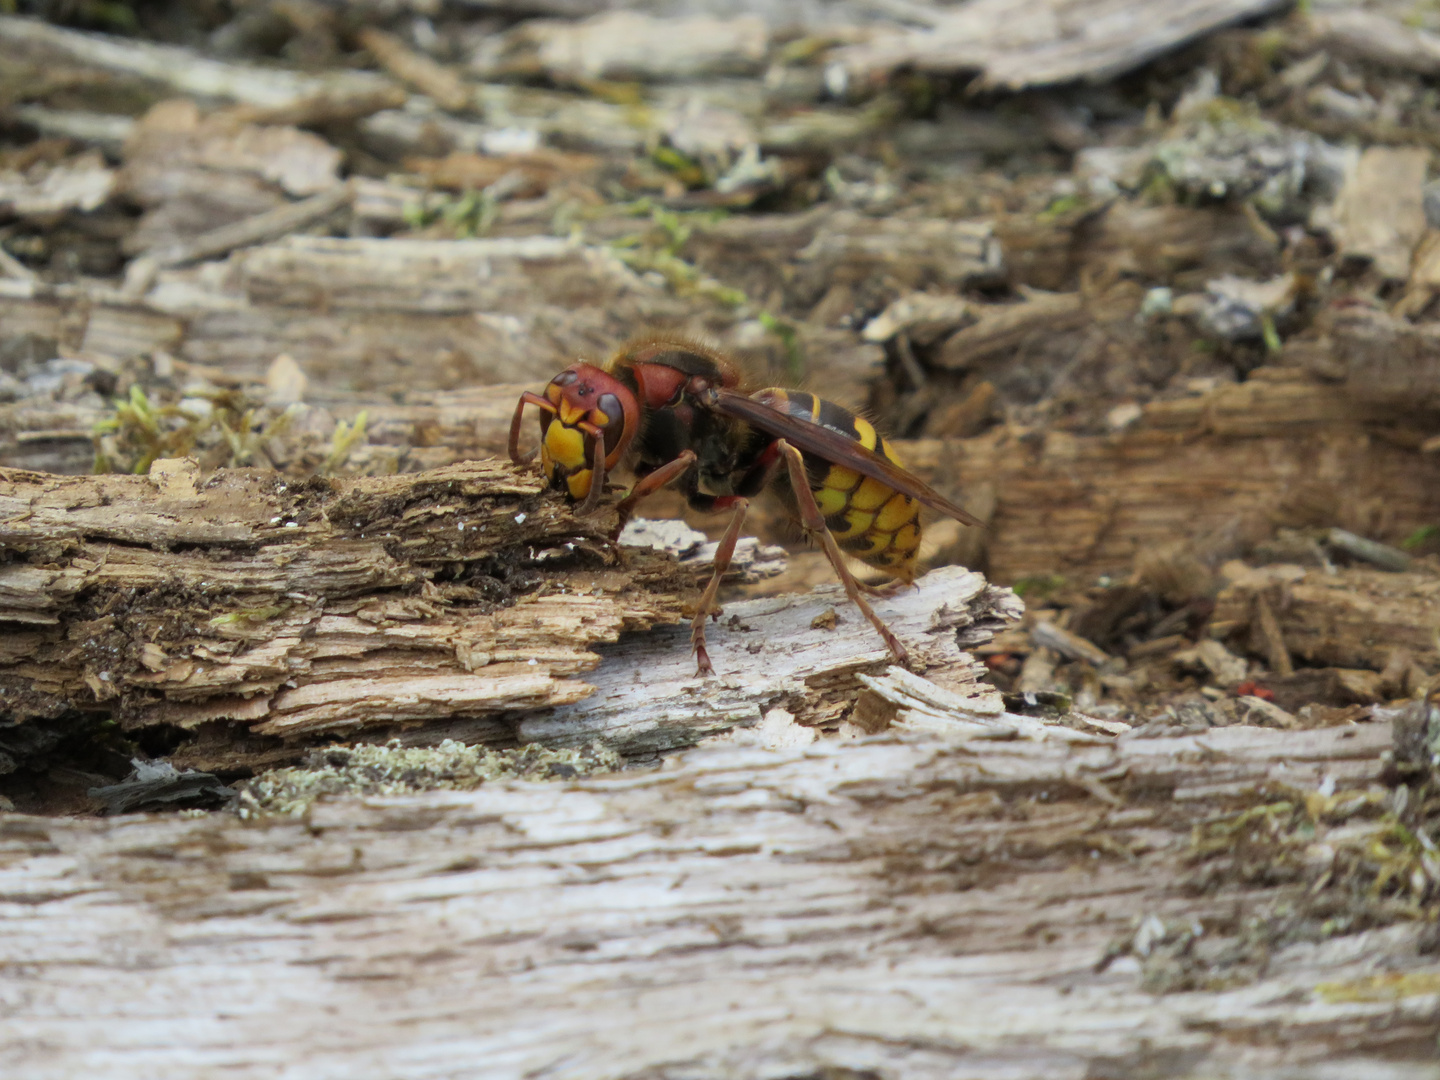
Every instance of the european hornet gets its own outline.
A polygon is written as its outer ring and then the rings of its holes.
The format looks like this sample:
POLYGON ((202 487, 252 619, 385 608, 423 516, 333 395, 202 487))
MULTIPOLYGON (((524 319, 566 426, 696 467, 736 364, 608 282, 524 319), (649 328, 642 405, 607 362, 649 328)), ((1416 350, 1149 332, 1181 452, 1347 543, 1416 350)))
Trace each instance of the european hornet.
POLYGON ((530 459, 518 450, 525 406, 540 409, 541 463, 552 486, 567 493, 583 515, 597 508, 608 474, 627 460, 639 479, 617 507, 623 524, 640 499, 679 479, 691 507, 701 511, 729 510, 731 515, 716 554, 713 572, 692 621, 692 644, 701 676, 714 673, 705 642, 706 615, 719 615, 715 597, 741 531, 750 498, 773 486, 810 537, 821 545, 849 597, 873 625, 898 663, 907 663, 907 650, 868 604, 865 595, 885 595, 913 581, 921 531, 919 512, 922 503, 970 526, 982 523, 905 469, 875 427, 846 408, 804 392, 774 388, 747 391, 738 369, 714 350, 684 339, 651 337, 624 345, 602 368, 580 361, 554 377, 541 395, 526 391, 517 403, 509 435, 509 455, 518 464, 530 459), (844 551, 897 580, 879 589, 857 581, 845 565, 844 551))

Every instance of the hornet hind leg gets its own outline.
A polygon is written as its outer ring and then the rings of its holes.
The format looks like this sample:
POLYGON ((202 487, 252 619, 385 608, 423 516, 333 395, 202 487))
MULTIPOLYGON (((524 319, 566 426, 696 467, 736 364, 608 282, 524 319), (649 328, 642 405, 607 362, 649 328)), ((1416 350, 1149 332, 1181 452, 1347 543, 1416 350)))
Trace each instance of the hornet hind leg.
POLYGON ((851 573, 845 563, 843 554, 828 527, 811 490, 803 458, 800 452, 782 439, 775 444, 785 459, 805 532, 819 542, 849 598, 876 629, 897 663, 903 666, 908 665, 909 655, 905 647, 874 611, 865 598, 864 592, 872 590, 872 595, 884 595, 881 591, 862 586, 851 573))

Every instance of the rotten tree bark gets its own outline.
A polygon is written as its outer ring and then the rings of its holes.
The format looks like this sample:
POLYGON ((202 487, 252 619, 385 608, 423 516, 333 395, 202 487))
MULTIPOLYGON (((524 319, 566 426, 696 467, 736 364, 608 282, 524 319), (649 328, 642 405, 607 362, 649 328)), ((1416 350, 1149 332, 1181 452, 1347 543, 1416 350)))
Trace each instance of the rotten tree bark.
MULTIPOLYGON (((1244 384, 1223 385, 1206 394, 1146 405, 1126 428, 1103 436, 1000 427, 971 439, 894 440, 898 452, 914 471, 988 519, 984 533, 937 521, 927 528, 939 562, 961 561, 1005 582, 1058 571, 1082 577, 1129 571, 1138 553, 1186 536, 1224 556, 1270 536, 1278 526, 1340 528, 1393 543, 1440 519, 1440 454, 1416 452, 1434 432, 1431 417, 1371 399, 1355 388, 1314 381, 1296 369, 1260 369, 1244 384)), ((383 458, 391 468, 418 469, 503 453, 518 392, 539 384, 508 384, 451 391, 412 390, 398 404, 374 404, 358 393, 315 392, 306 400, 347 418, 367 409, 369 444, 351 453, 352 468, 383 458)), ((88 467, 93 455, 91 428, 103 414, 97 408, 60 403, 0 406, 0 463, 33 467, 88 467)))
MULTIPOLYGON (((58 477, 13 471, 0 474, 0 544, 11 560, 0 567, 0 619, 17 628, 0 639, 0 678, 11 723, 46 724, 68 716, 113 716, 128 730, 163 724, 210 735, 176 760, 230 771, 295 756, 278 741, 334 735, 378 739, 409 727, 408 741, 605 743, 631 756, 669 750, 783 707, 809 725, 837 721, 854 702, 859 674, 883 670, 889 657, 874 631, 834 591, 735 606, 710 632, 721 678, 696 680, 686 627, 616 643, 622 633, 678 622, 713 554, 713 544, 679 564, 653 549, 612 545, 613 512, 579 520, 533 471, 490 459, 402 476, 288 483, 273 473, 224 469, 203 482, 192 463, 162 459, 147 476, 58 477), (223 736, 229 725, 272 740, 242 751, 223 736)), ((949 570, 877 607, 934 678, 953 687, 973 685, 979 669, 960 648, 982 642, 1020 607, 1013 596, 967 571, 949 570)), ((758 558, 753 540, 740 550, 739 570, 758 558)))

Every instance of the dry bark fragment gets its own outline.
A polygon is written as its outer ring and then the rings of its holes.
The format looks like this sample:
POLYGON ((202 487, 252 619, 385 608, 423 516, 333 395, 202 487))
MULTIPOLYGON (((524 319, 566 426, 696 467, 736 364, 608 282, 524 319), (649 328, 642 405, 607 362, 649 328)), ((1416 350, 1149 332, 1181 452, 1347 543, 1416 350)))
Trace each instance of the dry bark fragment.
POLYGON ((1345 381, 1347 392, 1357 398, 1405 411, 1440 407, 1440 326, 1433 322, 1413 323, 1381 311, 1351 308, 1333 312, 1326 321, 1326 335, 1302 356, 1305 363, 1319 374, 1345 381))
POLYGON ((1440 665, 1440 574, 1422 571, 1390 572, 1352 566, 1333 573, 1298 567, 1269 567, 1246 572, 1236 570, 1235 579, 1218 597, 1212 624, 1220 632, 1250 624, 1254 598, 1278 587, 1280 600, 1273 610, 1275 625, 1289 653, 1311 663, 1341 668, 1367 668, 1377 673, 1384 670, 1396 650, 1406 650, 1417 663, 1434 672, 1440 665))
POLYGON ((1405 280, 1410 277, 1412 255, 1426 227, 1422 193, 1430 158, 1429 149, 1406 147, 1370 147, 1363 152, 1347 177, 1333 209, 1334 223, 1330 228, 1342 253, 1372 260, 1377 270, 1388 279, 1405 280))
POLYGON ((430 58, 411 49, 395 36, 373 26, 360 29, 358 36, 361 45, 367 50, 396 78, 408 83, 429 96, 446 109, 461 110, 468 108, 474 99, 470 89, 456 73, 430 58))
POLYGON ((577 23, 534 21, 522 24, 503 38, 488 44, 474 63, 486 74, 544 73, 561 82, 580 82, 599 79, 691 79, 701 75, 754 73, 765 58, 770 36, 765 20, 754 14, 727 19, 703 16, 688 18, 656 18, 640 12, 614 10, 577 23))
POLYGON ((1011 89, 1083 80, 1099 81, 1121 74, 1208 32, 1234 22, 1267 14, 1285 6, 1282 0, 1023 0, 980 0, 953 11, 944 11, 927 28, 903 35, 884 37, 840 51, 842 62, 858 76, 873 77, 907 65, 940 73, 980 72, 982 86, 1011 89))
POLYGON ((1341 11, 1311 14, 1307 27, 1322 46, 1366 60, 1423 75, 1440 74, 1440 37, 1419 27, 1408 26, 1379 12, 1361 10, 1341 11))
POLYGON ((951 334, 939 352, 938 362, 942 367, 962 369, 998 353, 1017 348, 1033 334, 1060 333, 1083 325, 1088 319, 1083 300, 1079 293, 1063 294, 1030 292, 1019 305, 972 306, 972 313, 978 317, 976 322, 951 334))
POLYGON ((199 98, 225 98, 262 107, 281 107, 322 94, 347 95, 370 95, 394 85, 374 73, 346 71, 311 77, 291 71, 215 60, 185 48, 99 34, 78 32, 37 20, 10 16, 0 20, 0 39, 13 47, 60 55, 76 62, 158 82, 199 98))
POLYGON ((265 734, 315 733, 457 715, 479 716, 579 699, 589 688, 569 678, 596 663, 590 643, 679 615, 678 600, 659 591, 675 571, 641 553, 626 569, 605 567, 605 519, 577 522, 533 475, 490 460, 407 477, 293 484, 259 471, 222 472, 204 481, 186 463, 159 463, 148 477, 61 478, 9 471, 0 486, 0 542, 12 558, 0 571, 0 618, 39 630, 9 651, 4 677, 70 709, 112 711, 131 727, 164 722, 187 728, 216 719, 239 719, 265 734), (577 560, 593 589, 609 583, 610 597, 526 589, 524 577, 544 577, 545 564, 577 560))

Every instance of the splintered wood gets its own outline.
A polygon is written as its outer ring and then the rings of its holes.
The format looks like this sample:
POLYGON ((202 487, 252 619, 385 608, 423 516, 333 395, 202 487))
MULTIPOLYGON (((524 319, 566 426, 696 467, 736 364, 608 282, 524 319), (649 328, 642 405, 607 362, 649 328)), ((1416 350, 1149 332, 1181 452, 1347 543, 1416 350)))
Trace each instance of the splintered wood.
POLYGON ((118 1080, 211 1074, 259 1080, 288 1060, 334 1075, 605 1078, 866 1075, 906 1078, 1320 1076, 1413 1080, 1432 1075, 1438 985, 1422 922, 1359 930, 1326 940, 1348 851, 1380 833, 1361 812, 1394 747, 1390 724, 1296 733, 1236 728, 1177 738, 1106 740, 1096 745, 888 737, 777 753, 746 743, 693 750, 666 770, 566 783, 492 782, 472 792, 318 803, 305 818, 69 820, 0 815, 0 983, 10 1004, 0 1018, 0 1042, 12 1075, 99 1075, 118 1080), (1294 811, 1233 801, 1260 786, 1309 793, 1318 816, 1270 833, 1294 811))
POLYGON ((581 523, 543 492, 537 476, 487 461, 409 477, 289 486, 270 472, 225 472, 203 482, 186 462, 159 462, 150 476, 74 479, 10 472, 0 482, 0 541, 14 557, 0 572, 0 616, 27 628, 6 638, 4 680, 14 690, 24 689, 31 714, 62 708, 114 712, 130 727, 169 722, 188 729, 217 719, 241 721, 268 735, 360 730, 371 725, 488 714, 575 701, 590 689, 571 677, 595 665, 591 643, 680 616, 678 599, 661 591, 675 568, 639 552, 627 572, 605 567, 604 518, 581 523), (588 561, 592 564, 562 592, 514 594, 520 581, 550 561, 588 561))
MULTIPOLYGON (((260 737, 377 736, 416 727, 408 739, 433 742, 448 736, 493 743, 583 744, 596 739, 628 754, 667 751, 783 707, 809 725, 838 720, 859 689, 858 674, 883 670, 890 658, 868 623, 849 608, 837 587, 808 596, 738 604, 710 634, 722 678, 697 681, 686 629, 631 637, 610 650, 622 633, 678 621, 697 581, 709 572, 713 543, 678 563, 651 548, 616 548, 607 538, 615 518, 576 519, 533 472, 490 460, 404 476, 287 484, 271 472, 222 471, 202 482, 192 463, 162 459, 146 477, 63 478, 11 471, 0 477, 0 542, 13 558, 0 569, 0 618, 20 627, 0 645, 0 676, 28 723, 69 712, 113 714, 130 730, 163 723, 189 730, 229 721, 260 737)), ((936 678, 972 686, 980 672, 960 648, 982 642, 1021 611, 1014 595, 954 568, 877 607, 936 678)), ((234 769, 245 755, 220 745, 181 752, 180 759, 234 769)), ((733 570, 744 573, 767 556, 751 542, 742 545, 733 570)))

